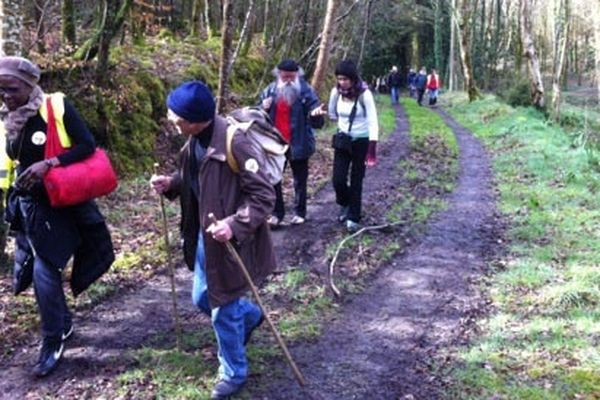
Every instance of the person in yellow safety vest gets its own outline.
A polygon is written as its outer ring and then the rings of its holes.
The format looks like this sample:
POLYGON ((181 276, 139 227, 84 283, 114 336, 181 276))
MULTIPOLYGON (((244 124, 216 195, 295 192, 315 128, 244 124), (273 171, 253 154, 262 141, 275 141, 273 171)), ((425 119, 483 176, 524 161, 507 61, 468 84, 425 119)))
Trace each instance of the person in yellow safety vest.
POLYGON ((5 151, 6 147, 6 132, 4 128, 3 124, 0 123, 0 192, 6 192, 14 180, 14 163, 8 156, 5 151))
POLYGON ((79 294, 109 269, 115 258, 110 234, 103 217, 94 201, 85 202, 71 207, 57 208, 51 206, 42 182, 43 177, 50 169, 80 161, 91 155, 95 149, 95 140, 85 123, 71 103, 61 94, 45 95, 38 83, 41 74, 39 68, 29 60, 21 57, 0 57, 0 97, 3 103, 0 109, 0 115, 3 146, 0 152, 1 173, 6 172, 6 179, 1 182, 8 191, 5 215, 12 231, 16 232, 16 241, 14 275, 14 291, 17 295, 33 282, 35 295, 41 320, 41 331, 43 339, 39 358, 32 371, 38 377, 46 376, 56 368, 62 357, 65 341, 73 332, 71 314, 66 304, 62 281, 62 273, 69 259, 74 258, 70 284, 74 295, 79 294), (68 150, 58 156, 46 160, 44 155, 48 115, 47 98, 51 102, 61 144, 68 150), (12 170, 16 176, 12 180, 12 170))

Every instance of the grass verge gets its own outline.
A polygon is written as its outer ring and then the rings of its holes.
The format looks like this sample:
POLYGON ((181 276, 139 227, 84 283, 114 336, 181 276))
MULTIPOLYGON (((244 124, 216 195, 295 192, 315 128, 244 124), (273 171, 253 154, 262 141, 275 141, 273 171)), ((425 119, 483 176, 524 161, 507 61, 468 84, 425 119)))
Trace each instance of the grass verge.
POLYGON ((469 104, 465 97, 453 95, 452 99, 443 99, 451 114, 483 141, 493 156, 493 167, 501 196, 500 209, 511 219, 509 255, 500 263, 502 267, 490 278, 486 289, 493 306, 493 312, 477 323, 480 333, 470 346, 460 350, 458 356, 462 365, 454 370, 456 381, 449 397, 467 399, 594 399, 600 397, 600 322, 600 204, 600 174, 589 158, 584 146, 574 143, 571 136, 530 108, 512 108, 491 97, 469 104))

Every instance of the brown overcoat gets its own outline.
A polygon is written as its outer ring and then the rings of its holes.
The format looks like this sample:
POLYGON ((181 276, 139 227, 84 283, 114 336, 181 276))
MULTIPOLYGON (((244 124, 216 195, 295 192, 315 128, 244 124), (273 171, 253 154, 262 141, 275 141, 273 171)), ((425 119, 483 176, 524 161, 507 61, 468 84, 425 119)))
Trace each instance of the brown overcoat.
POLYGON ((198 201, 200 225, 203 233, 206 259, 206 272, 209 301, 212 307, 218 307, 244 295, 249 289, 243 274, 233 257, 229 254, 225 245, 213 239, 206 231, 211 222, 208 216, 211 212, 220 220, 224 218, 231 228, 233 233, 232 243, 239 253, 255 283, 259 284, 265 277, 275 269, 276 263, 269 227, 266 221, 267 217, 273 210, 275 198, 274 189, 261 167, 264 155, 254 149, 244 134, 235 134, 232 145, 232 152, 240 167, 240 172, 236 174, 231 169, 226 160, 226 140, 227 120, 216 115, 211 140, 200 168, 199 177, 200 192, 198 201))

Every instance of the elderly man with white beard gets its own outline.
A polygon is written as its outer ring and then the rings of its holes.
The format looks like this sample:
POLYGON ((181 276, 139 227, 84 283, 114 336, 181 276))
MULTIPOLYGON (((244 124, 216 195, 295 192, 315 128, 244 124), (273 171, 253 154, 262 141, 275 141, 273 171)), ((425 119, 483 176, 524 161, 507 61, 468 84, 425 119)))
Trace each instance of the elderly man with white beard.
MULTIPOLYGON (((307 185, 309 167, 308 160, 315 151, 315 141, 313 128, 319 129, 323 126, 326 113, 326 106, 320 102, 314 90, 303 78, 304 72, 294 60, 287 59, 280 62, 274 70, 275 81, 265 88, 261 94, 260 100, 262 108, 268 112, 275 126, 290 145, 287 155, 287 161, 292 170, 294 186, 294 217, 289 221, 293 224, 303 224, 306 219, 307 185)), ((285 207, 282 191, 282 183, 275 184, 276 200, 273 214, 269 219, 269 224, 274 228, 279 227, 283 222, 285 215, 285 207)))

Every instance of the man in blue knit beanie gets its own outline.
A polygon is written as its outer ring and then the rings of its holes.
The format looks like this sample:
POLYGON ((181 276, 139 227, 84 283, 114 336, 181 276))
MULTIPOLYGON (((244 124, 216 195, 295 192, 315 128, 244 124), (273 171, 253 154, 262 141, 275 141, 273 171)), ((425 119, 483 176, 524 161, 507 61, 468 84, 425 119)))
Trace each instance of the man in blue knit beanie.
POLYGON ((192 300, 201 311, 210 316, 218 344, 219 380, 212 391, 211 398, 216 399, 226 398, 238 392, 247 381, 248 365, 245 348, 253 330, 263 322, 264 317, 259 307, 244 297, 249 287, 240 268, 227 253, 225 242, 232 241, 257 284, 276 268, 276 263, 269 230, 266 220, 274 205, 275 193, 262 165, 262 160, 245 135, 235 133, 232 142, 232 153, 241 169, 237 174, 227 164, 226 134, 228 121, 215 113, 215 101, 209 88, 201 82, 191 80, 175 88, 167 97, 168 116, 180 133, 189 137, 180 154, 180 169, 170 176, 156 175, 151 178, 151 184, 157 192, 171 198, 179 196, 182 210, 182 232, 184 240, 184 256, 187 266, 194 271, 192 300), (218 218, 218 223, 212 223, 208 216, 211 212, 218 218))

